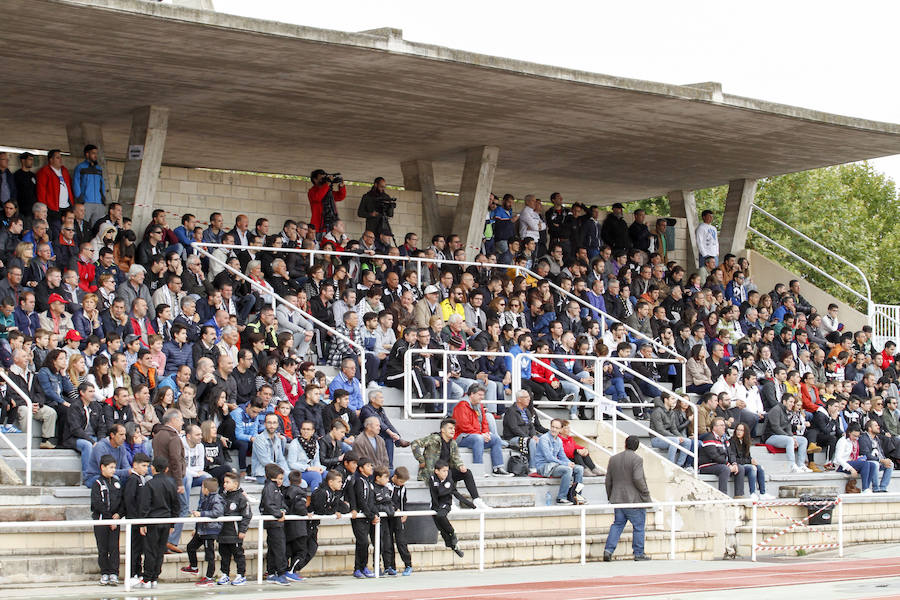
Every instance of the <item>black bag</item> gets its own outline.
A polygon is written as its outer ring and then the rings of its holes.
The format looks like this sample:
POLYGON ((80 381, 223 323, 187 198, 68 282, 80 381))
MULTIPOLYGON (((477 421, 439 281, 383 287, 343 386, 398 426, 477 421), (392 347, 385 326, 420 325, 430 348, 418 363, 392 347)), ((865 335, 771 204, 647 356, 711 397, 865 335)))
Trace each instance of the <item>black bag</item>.
POLYGON ((507 469, 508 472, 518 477, 524 477, 528 475, 529 471, 529 464, 528 460, 525 456, 518 454, 512 454, 508 460, 507 469))

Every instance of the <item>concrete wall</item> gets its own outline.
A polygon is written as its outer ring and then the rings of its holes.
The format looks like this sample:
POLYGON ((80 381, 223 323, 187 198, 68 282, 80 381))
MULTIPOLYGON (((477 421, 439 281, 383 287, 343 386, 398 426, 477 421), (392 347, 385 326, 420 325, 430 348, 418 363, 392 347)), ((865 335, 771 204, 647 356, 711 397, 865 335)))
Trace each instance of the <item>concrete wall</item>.
POLYGON ((823 314, 826 310, 829 303, 836 303, 839 307, 839 315, 841 320, 845 325, 845 330, 857 331, 869 323, 867 316, 849 305, 799 277, 779 264, 755 251, 748 249, 741 253, 748 258, 750 265, 751 277, 761 292, 767 293, 772 290, 777 282, 786 284, 793 279, 801 279, 801 294, 823 314))

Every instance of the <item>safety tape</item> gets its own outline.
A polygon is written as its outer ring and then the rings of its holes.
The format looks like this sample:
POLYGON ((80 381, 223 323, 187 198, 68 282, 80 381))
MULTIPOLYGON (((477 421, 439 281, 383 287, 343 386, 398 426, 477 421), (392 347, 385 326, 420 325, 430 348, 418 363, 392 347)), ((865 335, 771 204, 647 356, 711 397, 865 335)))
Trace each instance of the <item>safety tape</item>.
MULTIPOLYGON (((808 521, 822 512, 840 503, 840 499, 836 498, 833 502, 829 501, 793 502, 780 505, 797 505, 801 506, 808 505, 817 505, 822 504, 823 506, 816 511, 799 520, 790 517, 786 517, 794 523, 759 543, 754 550, 758 551, 761 549, 775 549, 775 547, 769 547, 768 544, 779 537, 800 527, 811 527, 808 523, 808 521)), ((820 533, 826 534, 833 538, 828 532, 821 531, 820 533)), ((760 504, 765 508, 770 509, 764 504, 760 504)))
MULTIPOLYGON (((796 526, 802 526, 804 522, 808 520, 812 517, 819 514, 829 507, 829 505, 836 505, 836 502, 825 502, 823 507, 811 515, 799 521, 790 516, 775 510, 768 506, 762 506, 768 511, 788 521, 792 522, 796 526)), ((808 505, 815 505, 822 504, 821 500, 816 502, 804 503, 796 503, 788 504, 794 506, 799 505, 803 506, 808 505)), ((835 540, 835 536, 825 531, 819 531, 824 535, 835 540)), ((778 537, 782 533, 779 533, 769 540, 770 541, 778 537)), ((808 527, 813 527, 809 525, 805 525, 808 527)))
POLYGON ((762 550, 778 551, 799 550, 809 550, 828 549, 839 548, 839 543, 828 543, 826 544, 791 545, 789 546, 769 546, 761 547, 757 546, 757 551, 762 550))

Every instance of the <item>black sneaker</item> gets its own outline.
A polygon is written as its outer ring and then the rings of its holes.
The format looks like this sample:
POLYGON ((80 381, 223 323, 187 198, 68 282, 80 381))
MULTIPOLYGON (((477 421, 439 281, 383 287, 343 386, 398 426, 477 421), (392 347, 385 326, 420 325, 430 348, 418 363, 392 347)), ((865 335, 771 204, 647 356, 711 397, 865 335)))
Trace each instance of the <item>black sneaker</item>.
POLYGON ((493 467, 492 474, 497 477, 514 477, 513 473, 510 473, 503 468, 504 467, 493 467))
POLYGON ((452 548, 452 549, 457 556, 461 558, 464 557, 464 552, 460 549, 458 545, 452 548))
POLYGON ((608 552, 609 551, 604 551, 603 556, 603 561, 606 562, 610 562, 612 559, 612 553, 608 552))
POLYGON ((645 554, 641 554, 643 555, 635 555, 634 557, 634 561, 647 561, 651 560, 651 557, 645 554))

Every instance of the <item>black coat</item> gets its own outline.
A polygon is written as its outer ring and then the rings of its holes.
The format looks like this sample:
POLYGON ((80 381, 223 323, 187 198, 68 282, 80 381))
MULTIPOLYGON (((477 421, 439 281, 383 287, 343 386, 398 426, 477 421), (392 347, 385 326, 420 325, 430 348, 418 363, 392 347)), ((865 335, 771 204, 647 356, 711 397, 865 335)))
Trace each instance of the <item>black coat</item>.
MULTIPOLYGON (((306 489, 294 485, 290 485, 283 488, 283 495, 287 514, 292 515, 307 516, 307 499, 308 495, 306 489)), ((288 541, 298 538, 307 536, 307 521, 285 520, 285 534, 288 541)))
POLYGON ((91 511, 93 519, 112 519, 114 514, 123 517, 123 488, 121 483, 115 475, 111 478, 107 479, 101 475, 91 486, 91 511))
MULTIPOLYGON (((261 495, 259 508, 260 514, 274 516, 276 519, 281 517, 286 513, 284 496, 282 490, 273 480, 266 479, 261 495)), ((264 528, 268 529, 283 528, 285 522, 271 521, 265 521, 264 528)))
POLYGON ((173 478, 166 473, 156 475, 144 485, 139 496, 139 502, 138 517, 143 518, 178 518, 180 509, 180 499, 177 490, 178 485, 173 478))
POLYGON ((224 516, 242 516, 241 520, 237 522, 225 522, 218 537, 218 543, 237 544, 242 542, 238 536, 239 533, 245 533, 248 531, 252 514, 246 495, 242 489, 239 488, 232 491, 227 491, 223 493, 225 504, 224 516))
POLYGON ((95 439, 101 439, 108 428, 105 416, 104 403, 93 401, 88 405, 89 416, 85 413, 79 399, 66 410, 66 421, 63 436, 63 446, 69 448, 76 449, 76 439, 83 439, 94 442, 88 435, 86 431, 89 418, 95 439))

